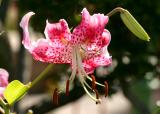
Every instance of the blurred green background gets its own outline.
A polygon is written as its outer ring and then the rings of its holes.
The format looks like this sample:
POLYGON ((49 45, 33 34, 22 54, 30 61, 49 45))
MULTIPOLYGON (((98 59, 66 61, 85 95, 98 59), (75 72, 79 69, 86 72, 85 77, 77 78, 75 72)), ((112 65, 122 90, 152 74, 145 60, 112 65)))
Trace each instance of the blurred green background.
MULTIPOLYGON (((98 81, 102 83, 107 80, 109 84, 109 98, 121 90, 126 99, 132 104, 132 108, 128 114, 160 114, 157 110, 160 106, 160 60, 159 62, 160 54, 160 0, 140 0, 136 1, 130 0, 64 0, 1 0, 0 13, 0 28, 1 32, 4 31, 2 35, 0 35, 0 67, 7 69, 10 73, 10 80, 18 79, 24 82, 30 81, 41 72, 45 68, 46 64, 34 61, 30 55, 26 52, 21 44, 22 32, 19 26, 20 20, 25 13, 32 11, 36 13, 32 18, 30 22, 31 30, 34 34, 33 37, 39 38, 44 29, 47 18, 50 22, 57 22, 58 20, 63 18, 67 21, 70 28, 77 26, 81 19, 80 17, 80 13, 85 6, 91 14, 98 13, 102 13, 106 14, 116 7, 122 7, 130 11, 130 12, 144 28, 150 36, 151 38, 150 42, 141 41, 134 36, 125 26, 122 22, 118 13, 110 17, 109 24, 105 27, 111 32, 112 39, 109 47, 109 51, 113 58, 113 65, 109 67, 97 68, 94 74, 98 81)), ((68 71, 69 65, 56 65, 53 70, 45 80, 44 83, 41 83, 31 90, 30 94, 52 93, 54 88, 59 83, 63 83, 63 81, 70 72, 68 71)), ((37 114, 43 114, 58 107, 79 99, 84 95, 84 91, 77 80, 75 82, 68 98, 64 94, 60 95, 60 105, 56 106, 53 105, 51 100, 43 99, 42 103, 29 107, 37 114)), ((21 113, 28 109, 20 109, 17 103, 15 110, 21 113)), ((98 88, 102 95, 104 92, 102 88, 98 88)))

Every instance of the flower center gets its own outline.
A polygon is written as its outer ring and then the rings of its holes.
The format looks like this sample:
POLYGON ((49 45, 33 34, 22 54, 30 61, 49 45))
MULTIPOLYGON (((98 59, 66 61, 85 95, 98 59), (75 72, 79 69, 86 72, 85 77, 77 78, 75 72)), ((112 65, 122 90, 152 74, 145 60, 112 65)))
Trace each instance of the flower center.
POLYGON ((61 39, 61 42, 65 45, 67 45, 69 43, 63 36, 61 39))
MULTIPOLYGON (((87 73, 86 73, 82 63, 82 59, 84 52, 80 46, 75 46, 73 47, 72 56, 72 68, 73 70, 69 80, 70 80, 71 83, 74 79, 77 74, 78 78, 80 81, 84 89, 87 94, 92 99, 97 103, 100 103, 100 100, 98 96, 98 92, 95 85, 96 85, 96 82, 94 77, 92 75, 91 81, 92 79, 92 87, 90 87, 90 85, 86 82, 86 78, 89 77, 87 73), (94 96, 89 92, 87 88, 88 88, 93 92, 95 93, 95 96, 94 96)), ((68 88, 68 86, 65 87, 68 88)))
MULTIPOLYGON (((108 92, 108 86, 106 81, 105 84, 105 85, 98 83, 93 75, 89 76, 88 75, 85 70, 83 66, 82 59, 84 58, 85 54, 85 48, 84 50, 81 46, 77 45, 75 45, 72 47, 72 51, 71 55, 72 53, 72 62, 71 64, 72 68, 72 72, 70 77, 66 82, 66 94, 68 97, 69 93, 69 88, 70 83, 72 83, 76 76, 77 76, 77 77, 82 85, 83 88, 87 94, 92 100, 96 102, 96 104, 100 103, 101 99, 99 98, 98 91, 96 88, 96 84, 97 85, 101 86, 105 88, 105 96, 107 96, 108 92), (86 81, 86 79, 88 79, 92 82, 91 85, 91 87, 86 81), (94 95, 92 94, 93 92, 94 94, 94 95)), ((61 92, 56 89, 55 89, 54 93, 53 98, 55 104, 58 104, 58 94, 61 92)), ((67 44, 68 42, 67 40, 63 39, 62 40, 63 42, 67 44)))

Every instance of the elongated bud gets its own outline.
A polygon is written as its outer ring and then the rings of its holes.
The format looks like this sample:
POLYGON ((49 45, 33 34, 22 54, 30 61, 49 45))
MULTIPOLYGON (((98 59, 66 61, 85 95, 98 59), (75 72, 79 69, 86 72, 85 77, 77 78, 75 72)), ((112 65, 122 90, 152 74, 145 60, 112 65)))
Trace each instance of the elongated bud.
POLYGON ((104 82, 105 86, 105 97, 109 96, 108 95, 108 85, 107 81, 104 82))
POLYGON ((58 105, 58 98, 59 100, 58 96, 59 97, 58 93, 58 89, 56 87, 53 94, 53 103, 56 105, 58 105))
POLYGON ((67 80, 66 85, 66 96, 69 96, 69 80, 67 80))
POLYGON ((95 90, 96 88, 96 82, 95 84, 96 80, 94 75, 91 75, 92 81, 92 89, 95 90))
POLYGON ((130 11, 128 11, 124 9, 121 11, 120 12, 120 16, 123 22, 132 33, 142 40, 149 41, 150 39, 150 38, 143 28, 136 20, 129 12, 130 11))

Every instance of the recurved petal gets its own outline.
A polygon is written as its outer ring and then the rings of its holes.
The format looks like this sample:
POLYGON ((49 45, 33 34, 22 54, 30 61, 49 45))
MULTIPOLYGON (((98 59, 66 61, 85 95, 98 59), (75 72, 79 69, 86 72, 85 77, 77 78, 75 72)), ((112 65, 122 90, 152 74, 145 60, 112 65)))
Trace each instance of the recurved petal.
POLYGON ((103 14, 94 14, 92 17, 89 13, 85 7, 82 11, 82 19, 80 25, 79 25, 73 30, 72 41, 74 43, 82 43, 80 44, 85 43, 87 45, 89 43, 95 43, 99 41, 100 40, 106 24, 107 24, 108 20, 108 16, 104 16, 103 14))
POLYGON ((47 19, 46 24, 46 25, 44 33, 45 33, 47 39, 50 39, 52 41, 55 39, 60 39, 64 41, 66 40, 67 41, 71 40, 70 39, 70 31, 67 23, 64 19, 60 19, 58 23, 49 23, 47 19))
POLYGON ((67 46, 63 45, 61 41, 58 39, 54 39, 51 43, 50 40, 44 39, 40 39, 36 42, 33 42, 32 45, 32 51, 31 53, 32 55, 35 59, 36 60, 49 63, 70 63, 71 61, 71 54, 70 56, 72 49, 69 45, 67 46))
POLYGON ((24 15, 20 23, 20 27, 23 29, 23 38, 22 43, 24 44, 25 48, 30 49, 30 45, 31 41, 30 41, 28 27, 29 21, 31 17, 31 16, 35 14, 34 12, 28 12, 28 13, 24 15))

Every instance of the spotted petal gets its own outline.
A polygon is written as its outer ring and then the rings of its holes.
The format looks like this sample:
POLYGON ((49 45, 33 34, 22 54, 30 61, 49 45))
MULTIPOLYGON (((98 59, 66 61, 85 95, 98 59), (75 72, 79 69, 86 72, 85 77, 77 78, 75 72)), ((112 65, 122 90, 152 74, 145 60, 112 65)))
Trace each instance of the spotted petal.
POLYGON ((41 39, 39 40, 35 43, 32 43, 35 45, 31 45, 34 47, 31 53, 32 53, 33 56, 36 60, 44 62, 55 63, 70 63, 71 61, 71 54, 72 48, 68 46, 68 47, 62 44, 58 39, 56 40, 53 41, 55 42, 49 42, 49 41, 45 39, 41 39))
POLYGON ((98 42, 101 41, 102 34, 104 30, 106 23, 107 25, 108 20, 108 16, 104 16, 103 14, 95 14, 92 16, 90 16, 90 15, 86 8, 85 7, 82 11, 82 19, 80 25, 77 26, 73 31, 72 39, 73 43, 77 43, 84 44, 89 45, 87 44, 92 45, 92 44, 95 45, 100 46, 102 45, 98 42))
POLYGON ((67 23, 64 19, 60 19, 58 23, 49 23, 47 19, 46 23, 45 32, 46 38, 50 39, 52 41, 55 39, 59 39, 63 41, 65 43, 70 40, 70 34, 71 36, 70 31, 67 23))
MULTIPOLYGON (((45 34, 51 38, 43 39, 45 38, 42 38, 35 42, 31 42, 30 39, 28 29, 28 24, 30 17, 34 14, 33 12, 29 12, 23 17, 21 22, 20 25, 22 28, 24 32, 24 37, 22 42, 27 50, 32 54, 35 59, 43 62, 56 63, 70 63, 71 59, 70 54, 72 50, 70 46, 63 43, 62 39, 60 38, 58 38, 61 34, 57 32, 56 34, 52 34, 52 32, 55 32, 59 26, 64 24, 61 23, 64 23, 64 20, 60 21, 59 23, 53 24, 46 23, 46 25, 45 34), (56 30, 52 30, 55 28, 56 30), (50 37, 51 35, 53 37, 50 37), (55 35, 55 39, 54 37, 55 35), (53 29, 50 29, 51 28, 53 29)), ((63 30, 63 27, 59 27, 62 28, 63 30)))
POLYGON ((83 65, 85 69, 88 74, 93 73, 94 69, 97 67, 102 66, 106 66, 110 65, 112 61, 111 57, 108 52, 107 47, 106 45, 102 50, 101 54, 100 54, 89 59, 87 59, 83 61, 83 65))

